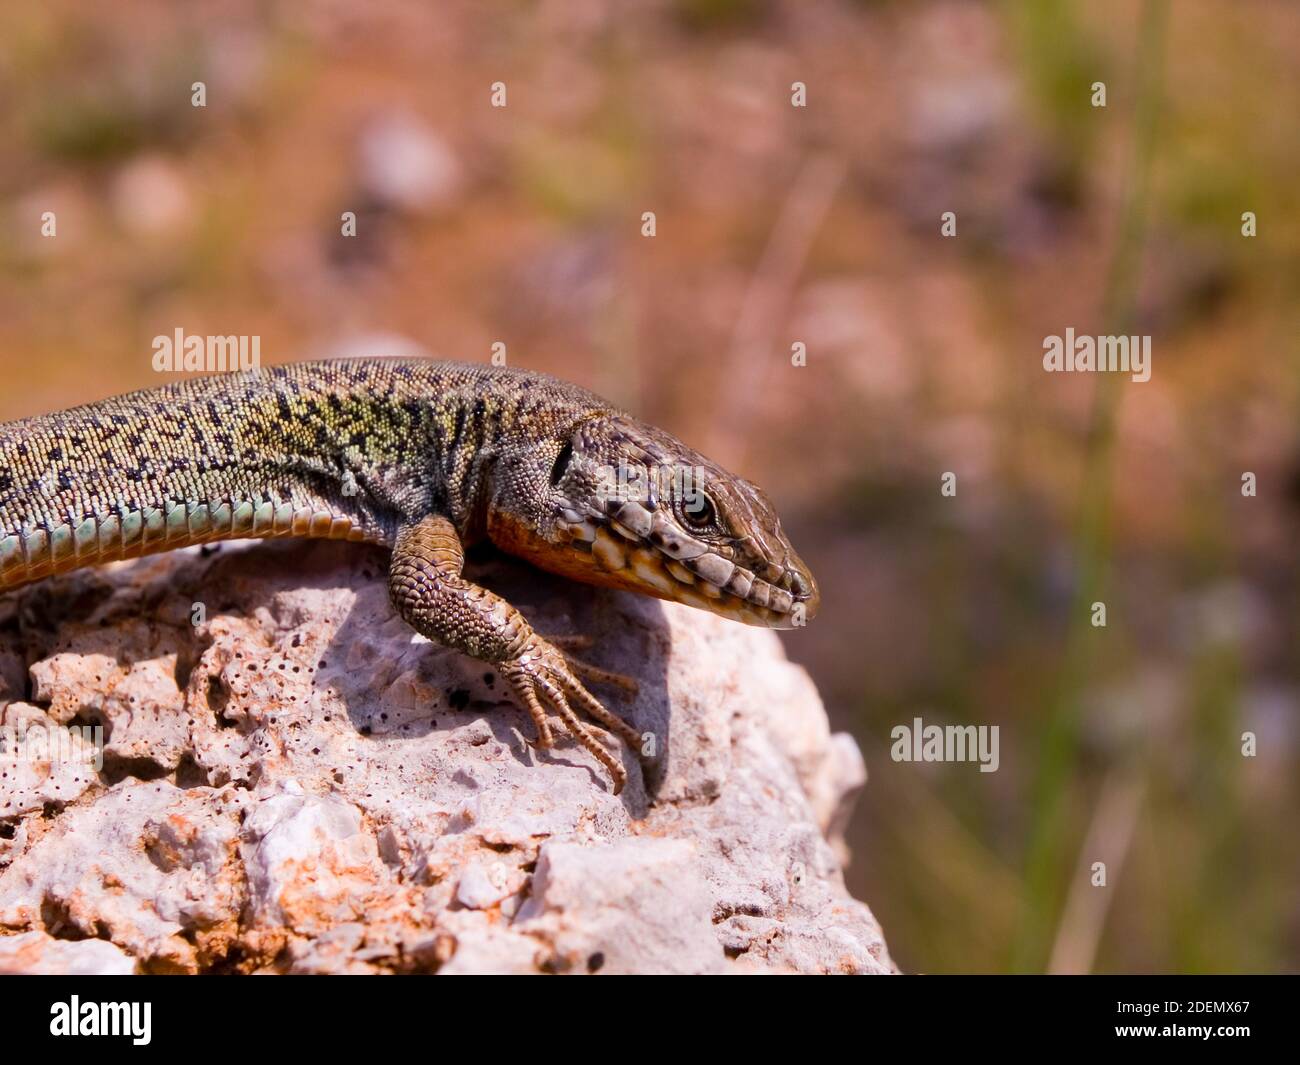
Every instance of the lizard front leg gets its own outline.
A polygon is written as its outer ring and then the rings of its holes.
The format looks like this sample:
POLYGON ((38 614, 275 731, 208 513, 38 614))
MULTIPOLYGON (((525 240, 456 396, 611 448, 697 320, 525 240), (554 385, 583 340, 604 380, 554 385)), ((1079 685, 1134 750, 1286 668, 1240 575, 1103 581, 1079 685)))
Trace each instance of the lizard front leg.
POLYGON ((613 778, 615 795, 622 791, 627 772, 576 714, 575 703, 638 750, 642 739, 637 731, 607 710, 582 684, 563 653, 535 632, 520 612, 504 599, 461 576, 465 552, 452 522, 440 515, 431 515, 398 530, 389 573, 389 594, 398 613, 417 631, 428 638, 498 667, 535 723, 540 748, 551 747, 553 739, 546 710, 548 705, 582 745, 606 766, 613 778))

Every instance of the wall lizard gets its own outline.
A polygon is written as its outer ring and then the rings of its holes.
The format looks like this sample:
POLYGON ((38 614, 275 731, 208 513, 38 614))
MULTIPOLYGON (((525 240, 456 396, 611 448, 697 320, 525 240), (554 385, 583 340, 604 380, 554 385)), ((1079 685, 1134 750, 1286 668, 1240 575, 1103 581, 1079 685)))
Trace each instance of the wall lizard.
POLYGON ((301 363, 187 380, 0 426, 0 591, 81 567, 220 540, 249 537, 322 537, 379 544, 393 549, 388 581, 393 607, 418 633, 498 668, 534 722, 540 748, 553 744, 548 710, 608 769, 619 792, 626 770, 578 716, 579 709, 639 750, 642 737, 594 697, 582 683, 627 681, 565 653, 561 638, 544 639, 508 601, 462 577, 464 548, 484 539, 536 566, 578 580, 683 602, 747 623, 787 628, 813 616, 819 601, 816 583, 789 543, 771 506, 757 487, 577 386, 541 373, 479 365, 377 357, 301 363))

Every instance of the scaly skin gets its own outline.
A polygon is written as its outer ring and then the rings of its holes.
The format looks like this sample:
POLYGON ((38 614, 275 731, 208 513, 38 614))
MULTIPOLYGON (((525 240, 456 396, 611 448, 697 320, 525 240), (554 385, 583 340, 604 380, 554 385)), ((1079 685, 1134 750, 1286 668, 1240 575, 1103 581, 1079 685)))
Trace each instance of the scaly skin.
POLYGON ((464 547, 483 539, 542 568, 582 581, 680 601, 752 624, 787 627, 812 617, 819 601, 815 583, 785 538, 773 509, 756 487, 580 388, 537 372, 413 359, 369 358, 306 363, 190 380, 0 426, 0 591, 85 566, 219 540, 248 537, 326 537, 375 543, 393 548, 389 585, 394 607, 419 633, 499 668, 534 719, 541 747, 552 743, 547 708, 608 768, 619 791, 626 771, 577 716, 576 706, 639 748, 640 734, 603 707, 578 678, 616 683, 622 679, 569 657, 536 633, 514 606, 461 576, 464 547))

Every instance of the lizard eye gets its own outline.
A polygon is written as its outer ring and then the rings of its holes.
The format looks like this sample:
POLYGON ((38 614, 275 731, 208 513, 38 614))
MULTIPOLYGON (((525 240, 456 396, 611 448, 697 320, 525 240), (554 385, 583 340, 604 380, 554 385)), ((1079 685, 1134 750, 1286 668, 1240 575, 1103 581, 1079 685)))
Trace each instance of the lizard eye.
POLYGON ((681 507, 681 515, 686 524, 690 527, 699 530, 707 529, 715 524, 716 512, 712 499, 706 494, 700 491, 690 502, 684 501, 681 507))
POLYGON ((571 441, 566 441, 555 459, 550 475, 549 482, 552 487, 556 487, 564 475, 572 457, 573 446, 571 441))

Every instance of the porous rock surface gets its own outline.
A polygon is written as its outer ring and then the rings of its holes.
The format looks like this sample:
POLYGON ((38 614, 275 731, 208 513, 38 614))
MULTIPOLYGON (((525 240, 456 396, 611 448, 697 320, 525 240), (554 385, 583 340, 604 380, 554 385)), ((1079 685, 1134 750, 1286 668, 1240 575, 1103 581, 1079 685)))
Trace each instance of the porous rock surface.
POLYGON ((597 695, 654 738, 657 756, 642 767, 628 755, 629 785, 615 797, 601 766, 559 730, 552 751, 533 749, 531 723, 488 667, 415 636, 388 604, 383 551, 331 543, 280 543, 193 550, 73 574, 0 597, 0 722, 11 741, 0 755, 0 972, 889 972, 894 969, 876 920, 843 886, 838 828, 866 774, 852 739, 832 734, 806 672, 785 660, 777 635, 674 604, 576 585, 494 556, 472 563, 471 574, 516 602, 543 633, 596 636, 584 658, 639 679, 637 697, 596 686, 597 695), (104 766, 97 772, 88 746, 55 763, 24 752, 25 736, 71 724, 105 726, 104 766))

